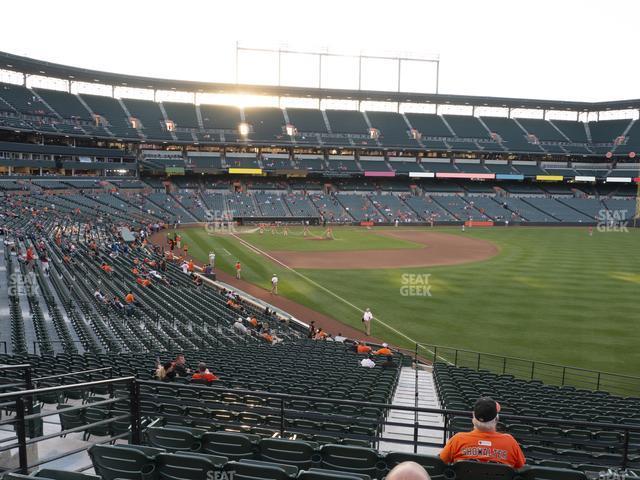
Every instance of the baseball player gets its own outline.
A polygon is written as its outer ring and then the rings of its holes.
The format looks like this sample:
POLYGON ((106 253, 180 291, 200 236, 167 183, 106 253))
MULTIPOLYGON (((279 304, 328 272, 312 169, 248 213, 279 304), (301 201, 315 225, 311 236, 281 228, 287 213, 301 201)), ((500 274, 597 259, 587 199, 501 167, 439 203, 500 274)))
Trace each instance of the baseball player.
POLYGON ((371 313, 370 308, 366 308, 362 318, 362 321, 364 325, 364 330, 367 336, 371 335, 370 334, 371 328, 371 322, 373 318, 373 314, 371 313))

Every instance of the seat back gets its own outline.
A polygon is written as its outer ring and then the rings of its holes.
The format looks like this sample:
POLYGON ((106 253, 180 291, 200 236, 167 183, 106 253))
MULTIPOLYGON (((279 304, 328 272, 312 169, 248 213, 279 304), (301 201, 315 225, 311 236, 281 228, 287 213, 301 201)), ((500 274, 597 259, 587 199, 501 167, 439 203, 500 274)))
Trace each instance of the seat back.
POLYGON ((385 464, 381 460, 377 452, 369 448, 329 444, 322 446, 320 450, 323 468, 347 472, 362 473, 376 477, 379 473, 385 469, 385 464))
POLYGON ((205 456, 196 456, 178 453, 171 454, 165 453, 156 456, 155 460, 158 480, 212 480, 215 475, 212 473, 221 469, 210 459, 205 456))
POLYGON ((133 480, 147 480, 153 478, 156 469, 153 458, 149 456, 142 451, 137 449, 117 446, 93 445, 88 451, 90 457, 96 473, 104 480, 126 479, 133 480))
POLYGON ((243 458, 255 458, 255 449, 253 444, 249 438, 243 434, 223 432, 207 432, 202 437, 202 444, 201 451, 205 453, 225 456, 233 460, 239 460, 243 458))
POLYGON ((302 441, 297 441, 281 439, 262 439, 259 444, 259 449, 260 459, 265 461, 285 463, 290 465, 294 465, 301 469, 307 469, 314 465, 319 465, 321 461, 321 457, 310 444, 302 441))
POLYGON ((145 432, 148 444, 155 447, 165 449, 170 452, 191 451, 199 451, 201 447, 201 442, 190 432, 186 430, 175 428, 149 427, 145 432))
POLYGON ((295 475, 290 475, 285 469, 281 468, 274 464, 269 464, 265 462, 237 462, 233 461, 226 464, 224 467, 225 472, 233 472, 233 478, 237 480, 256 480, 260 479, 269 480, 290 480, 295 478, 295 475))
POLYGON ((513 480, 516 471, 509 466, 504 464, 483 462, 467 461, 459 461, 452 465, 452 469, 455 474, 455 480, 513 480))
POLYGON ((390 470, 402 462, 411 461, 420 464, 429 474, 431 478, 443 477, 447 465, 437 456, 398 452, 391 452, 386 455, 384 460, 388 470, 390 470))
POLYGON ((584 472, 577 470, 539 466, 534 466, 530 467, 526 467, 520 470, 518 477, 524 480, 586 480, 586 475, 584 472))

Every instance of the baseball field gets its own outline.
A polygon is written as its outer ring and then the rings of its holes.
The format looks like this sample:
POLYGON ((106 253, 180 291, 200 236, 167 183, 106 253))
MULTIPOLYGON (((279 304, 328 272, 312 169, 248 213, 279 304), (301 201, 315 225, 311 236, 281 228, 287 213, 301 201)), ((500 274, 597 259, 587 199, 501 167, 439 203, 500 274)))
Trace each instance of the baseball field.
POLYGON ((268 291, 273 273, 279 276, 279 295, 354 328, 361 329, 361 311, 368 306, 376 316, 371 335, 411 349, 416 341, 626 374, 637 374, 640 369, 640 230, 625 232, 589 232, 587 228, 497 228, 444 228, 342 227, 333 229, 333 239, 326 239, 324 229, 313 226, 305 237, 301 227, 262 232, 252 229, 231 234, 210 232, 201 227, 179 231, 192 257, 204 263, 212 249, 216 254, 216 268, 227 280, 233 274, 235 261, 241 261, 243 280, 268 291))

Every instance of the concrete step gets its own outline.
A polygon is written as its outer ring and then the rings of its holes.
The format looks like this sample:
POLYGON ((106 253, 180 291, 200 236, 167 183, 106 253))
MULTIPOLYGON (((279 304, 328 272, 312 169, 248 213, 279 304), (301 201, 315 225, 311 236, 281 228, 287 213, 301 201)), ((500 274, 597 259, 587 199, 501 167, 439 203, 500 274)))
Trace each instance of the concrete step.
MULTIPOLYGON (((387 421, 407 424, 405 425, 387 425, 381 435, 383 439, 379 444, 379 450, 386 451, 414 452, 414 446, 392 442, 392 440, 414 441, 414 427, 415 415, 413 411, 391 410, 388 415, 387 421)), ((397 387, 391 403, 398 406, 414 407, 416 403, 416 371, 410 367, 404 367, 401 371, 397 387)), ((440 403, 436 392, 432 374, 425 370, 417 370, 417 389, 418 395, 417 406, 423 408, 440 408, 440 403)), ((440 414, 421 412, 418 416, 418 421, 421 427, 443 427, 443 420, 440 414)), ((420 428, 417 441, 438 444, 442 443, 442 432, 434 429, 420 428)), ((421 447, 417 448, 419 453, 436 454, 440 451, 439 447, 421 447)))

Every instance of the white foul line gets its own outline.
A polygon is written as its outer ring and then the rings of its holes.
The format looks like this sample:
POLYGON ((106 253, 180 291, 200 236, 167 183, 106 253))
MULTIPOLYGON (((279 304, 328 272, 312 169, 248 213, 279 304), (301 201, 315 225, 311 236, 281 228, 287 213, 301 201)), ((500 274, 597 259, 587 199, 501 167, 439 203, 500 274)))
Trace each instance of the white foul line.
MULTIPOLYGON (((337 294, 318 283, 272 256, 233 233, 230 234, 246 247, 254 252, 264 256, 304 279, 310 283, 336 298, 361 313, 363 310, 337 294)), ((384 322, 378 317, 374 315, 374 320, 393 332, 411 342, 418 345, 426 350, 430 353, 435 354, 433 351, 425 347, 417 341, 384 322)), ((437 357, 449 364, 452 364, 442 356, 438 355, 437 357)))

